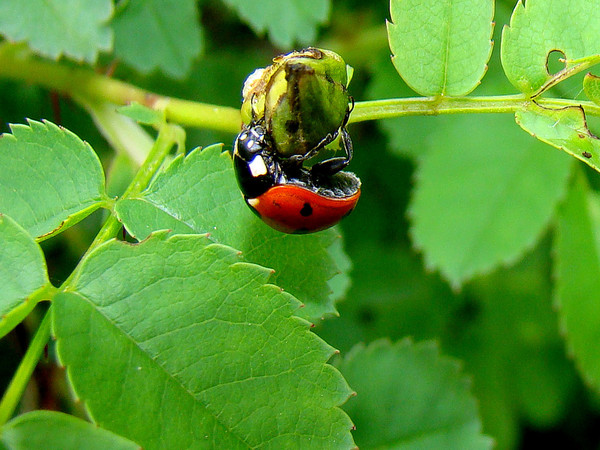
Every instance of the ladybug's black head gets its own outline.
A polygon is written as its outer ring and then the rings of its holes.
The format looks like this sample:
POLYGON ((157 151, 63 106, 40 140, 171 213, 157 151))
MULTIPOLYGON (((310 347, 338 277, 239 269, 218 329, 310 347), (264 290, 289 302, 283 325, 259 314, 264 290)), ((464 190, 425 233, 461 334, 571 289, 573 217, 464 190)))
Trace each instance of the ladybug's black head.
POLYGON ((281 170, 270 145, 269 145, 267 132, 263 126, 259 124, 252 124, 251 126, 244 128, 235 141, 233 156, 235 173, 241 190, 246 198, 254 198, 260 196, 276 183, 279 176, 280 176, 281 170))
POLYGON ((236 154, 242 159, 249 162, 255 155, 269 150, 269 146, 267 140, 267 133, 265 128, 261 125, 257 124, 252 125, 244 128, 237 137, 234 148, 234 154, 236 154))

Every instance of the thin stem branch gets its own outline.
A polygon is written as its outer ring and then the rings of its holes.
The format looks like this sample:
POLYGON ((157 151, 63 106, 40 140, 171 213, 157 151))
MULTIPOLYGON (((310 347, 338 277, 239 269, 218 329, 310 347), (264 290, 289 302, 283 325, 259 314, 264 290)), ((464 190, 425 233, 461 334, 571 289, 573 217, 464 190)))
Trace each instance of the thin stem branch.
MULTIPOLYGON (((180 129, 175 125, 163 124, 160 129, 156 140, 153 144, 147 157, 121 198, 131 198, 138 194, 147 186, 162 164, 173 145, 180 139, 180 129)), ((113 210, 101 229, 75 269, 65 281, 60 289, 64 290, 69 288, 78 275, 81 265, 81 261, 101 244, 115 237, 121 227, 121 225, 113 210)))
POLYGON ((51 318, 49 309, 44 316, 31 342, 0 403, 0 427, 10 420, 16 408, 47 343, 50 336, 51 318))
MULTIPOLYGON (((527 106, 532 100, 522 95, 505 96, 488 96, 455 98, 443 97, 430 97, 391 99, 360 102, 356 102, 349 122, 353 123, 371 120, 416 115, 432 115, 470 113, 513 113, 527 106)), ((549 108, 561 108, 571 106, 583 106, 587 114, 600 117, 600 106, 588 101, 580 101, 557 98, 536 98, 536 103, 549 108)))
POLYGON ((154 109, 164 111, 168 120, 184 125, 211 129, 235 133, 239 132, 241 121, 239 109, 162 96, 112 78, 98 74, 88 69, 60 64, 48 61, 35 59, 12 44, 2 44, 0 48, 0 77, 23 81, 40 85, 70 95, 83 97, 96 102, 108 102, 120 105, 124 105, 136 102, 154 109))
MULTIPOLYGON (((164 112, 167 120, 185 126, 205 128, 235 133, 239 131, 241 123, 240 111, 234 108, 162 96, 118 80, 113 79, 83 68, 68 66, 48 61, 35 59, 12 44, 2 44, 0 48, 0 77, 24 81, 40 85, 72 96, 78 100, 100 103, 108 102, 121 105, 137 102, 151 108, 164 112)), ((349 123, 412 115, 428 115, 474 113, 513 113, 529 104, 531 99, 524 95, 466 97, 459 98, 436 97, 406 98, 356 102, 349 123)), ((583 106, 587 114, 600 117, 600 106, 588 101, 581 101, 569 99, 536 97, 536 102, 542 106, 558 108, 572 106, 583 106)))

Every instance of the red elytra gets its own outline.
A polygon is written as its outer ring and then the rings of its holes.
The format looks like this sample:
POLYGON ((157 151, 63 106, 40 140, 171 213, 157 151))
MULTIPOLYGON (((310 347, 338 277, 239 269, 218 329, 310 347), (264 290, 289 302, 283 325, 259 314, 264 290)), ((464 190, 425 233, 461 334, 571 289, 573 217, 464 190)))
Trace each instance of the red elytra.
POLYGON ((311 190, 301 186, 288 184, 274 186, 261 195, 255 198, 245 199, 248 204, 266 224, 281 232, 298 234, 314 232, 326 229, 336 224, 353 210, 360 196, 360 189, 356 190, 353 194, 347 197, 331 197, 320 195, 311 190))

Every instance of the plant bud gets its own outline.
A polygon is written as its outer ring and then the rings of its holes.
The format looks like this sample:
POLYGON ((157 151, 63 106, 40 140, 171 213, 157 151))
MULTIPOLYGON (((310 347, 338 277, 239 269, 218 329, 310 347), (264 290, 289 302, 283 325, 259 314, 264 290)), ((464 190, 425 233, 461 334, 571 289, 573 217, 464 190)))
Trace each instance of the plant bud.
POLYGON ((311 48, 276 57, 271 66, 257 70, 249 76, 245 83, 243 93, 242 118, 246 124, 264 119, 265 126, 276 152, 283 157, 306 154, 329 136, 331 141, 341 128, 348 113, 350 99, 347 91, 349 69, 341 57, 334 52, 311 48))

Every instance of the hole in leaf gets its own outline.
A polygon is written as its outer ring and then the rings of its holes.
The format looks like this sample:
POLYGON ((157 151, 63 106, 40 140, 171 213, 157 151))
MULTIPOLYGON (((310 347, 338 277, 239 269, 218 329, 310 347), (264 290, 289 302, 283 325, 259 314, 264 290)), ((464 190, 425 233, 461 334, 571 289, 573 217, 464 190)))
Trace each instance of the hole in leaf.
POLYGON ((546 68, 549 75, 553 75, 559 72, 564 69, 565 69, 566 65, 566 56, 562 51, 558 50, 553 50, 548 53, 546 64, 546 68))

